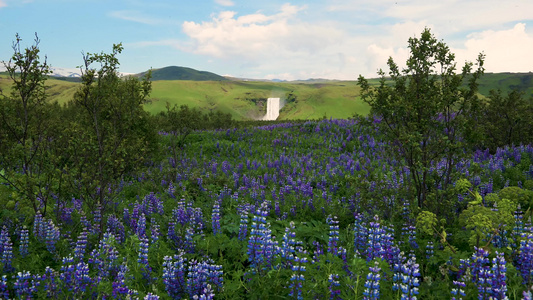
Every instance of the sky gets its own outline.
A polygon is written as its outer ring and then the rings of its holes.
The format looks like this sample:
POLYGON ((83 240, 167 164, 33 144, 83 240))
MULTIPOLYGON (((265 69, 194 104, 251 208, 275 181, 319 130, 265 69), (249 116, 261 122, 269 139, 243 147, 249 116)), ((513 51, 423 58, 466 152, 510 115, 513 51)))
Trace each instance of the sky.
POLYGON ((533 0, 373 0, 369 1, 353 0, 295 0, 291 1, 211 0, 0 0, 0 60, 8 60, 13 53, 12 44, 16 34, 20 35, 24 48, 32 45, 36 32, 40 40, 40 52, 46 55, 48 63, 54 67, 75 68, 83 63, 82 53, 111 52, 113 44, 122 43, 124 50, 119 56, 121 73, 139 73, 149 69, 170 66, 182 66, 242 78, 295 80, 313 78, 356 80, 360 74, 366 77, 376 77, 379 69, 387 70, 386 60, 391 57, 402 67, 409 55, 407 40, 412 37, 419 37, 424 28, 429 28, 436 38, 445 42, 456 56, 458 69, 467 61, 475 61, 480 52, 484 52, 486 72, 533 72, 533 0))

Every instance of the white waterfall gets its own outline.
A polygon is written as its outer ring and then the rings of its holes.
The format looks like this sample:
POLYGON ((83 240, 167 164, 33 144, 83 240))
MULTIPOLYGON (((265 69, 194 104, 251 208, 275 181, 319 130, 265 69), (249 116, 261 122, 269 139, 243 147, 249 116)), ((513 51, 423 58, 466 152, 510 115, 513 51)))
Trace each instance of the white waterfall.
POLYGON ((265 116, 264 115, 263 120, 275 120, 279 117, 280 103, 280 98, 268 98, 267 101, 267 112, 265 116))

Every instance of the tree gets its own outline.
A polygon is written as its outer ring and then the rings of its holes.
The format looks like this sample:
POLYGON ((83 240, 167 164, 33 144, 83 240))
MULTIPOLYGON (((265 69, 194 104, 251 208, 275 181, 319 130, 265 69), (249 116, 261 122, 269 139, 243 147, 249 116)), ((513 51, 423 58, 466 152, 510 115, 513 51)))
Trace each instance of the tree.
POLYGON ((144 111, 143 106, 151 90, 150 73, 141 81, 133 77, 120 78, 118 71, 119 62, 116 56, 122 51, 122 44, 114 45, 112 53, 88 54, 84 55, 84 64, 81 68, 82 72, 82 85, 68 106, 74 118, 71 122, 68 134, 70 142, 68 151, 74 159, 71 170, 79 189, 83 189, 88 204, 93 210, 98 204, 104 210, 109 198, 108 191, 114 182, 143 164, 156 143, 156 132, 150 124, 148 113, 144 111), (92 64, 100 64, 99 69, 92 68, 92 64))
POLYGON ((507 145, 515 145, 532 143, 531 130, 533 123, 532 109, 533 109, 532 101, 524 98, 522 92, 514 91, 509 92, 505 97, 500 90, 491 90, 486 104, 483 108, 479 124, 482 131, 483 142, 482 145, 494 151, 499 147, 507 145))
POLYGON ((9 77, 12 81, 11 92, 6 96, 0 89, 0 179, 17 192, 20 200, 24 200, 35 212, 39 210, 46 214, 48 199, 51 194, 51 187, 56 179, 50 171, 55 169, 50 164, 51 160, 49 148, 54 141, 51 137, 50 122, 51 116, 54 106, 48 104, 45 83, 47 77, 51 72, 45 56, 44 62, 40 60, 39 37, 35 35, 34 44, 30 47, 22 50, 21 45, 22 38, 17 34, 13 46, 14 54, 5 66, 9 77))
POLYGON ((455 57, 446 44, 436 39, 426 27, 419 38, 410 38, 408 42, 410 53, 405 69, 401 70, 392 58, 388 58, 389 79, 382 70, 378 72, 380 79, 378 87, 372 87, 363 76, 359 76, 358 83, 362 89, 362 99, 371 106, 371 113, 381 119, 380 127, 383 133, 394 148, 393 154, 407 163, 415 189, 418 207, 428 207, 436 211, 441 211, 447 208, 435 201, 428 203, 428 196, 432 191, 436 198, 439 188, 444 190, 453 182, 452 171, 462 152, 465 144, 468 140, 464 138, 468 133, 470 115, 474 114, 479 107, 479 101, 476 95, 477 81, 484 71, 483 64, 485 55, 479 54, 476 64, 478 68, 472 73, 474 63, 466 62, 460 74, 456 74, 455 57), (439 169, 431 174, 430 168, 439 169))

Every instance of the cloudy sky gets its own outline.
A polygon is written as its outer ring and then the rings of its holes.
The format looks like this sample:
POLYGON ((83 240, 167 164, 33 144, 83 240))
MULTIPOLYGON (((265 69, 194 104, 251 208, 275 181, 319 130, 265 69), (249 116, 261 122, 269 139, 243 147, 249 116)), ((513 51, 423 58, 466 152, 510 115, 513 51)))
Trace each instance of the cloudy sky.
POLYGON ((122 72, 133 73, 173 65, 182 66, 245 78, 288 79, 321 78, 355 80, 359 74, 375 78, 378 68, 386 69, 386 60, 391 55, 400 65, 408 57, 407 42, 409 37, 419 36, 425 26, 430 28, 437 38, 448 44, 456 55, 456 61, 461 65, 466 60, 473 61, 482 50, 486 55, 486 68, 488 72, 533 72, 533 0, 442 0, 438 1, 418 0, 306 0, 282 1, 218 0, 0 0, 0 60, 8 60, 12 53, 11 44, 18 32, 25 46, 31 45, 36 31, 41 41, 40 47, 53 67, 74 68, 82 63, 82 53, 110 52, 113 44, 122 42, 125 49, 119 57, 122 72))

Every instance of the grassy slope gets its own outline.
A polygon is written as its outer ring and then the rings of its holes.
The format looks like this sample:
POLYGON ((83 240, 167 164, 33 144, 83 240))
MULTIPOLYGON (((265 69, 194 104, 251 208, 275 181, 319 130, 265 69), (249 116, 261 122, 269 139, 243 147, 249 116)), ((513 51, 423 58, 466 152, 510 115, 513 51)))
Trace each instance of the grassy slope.
POLYGON ((237 119, 258 118, 263 114, 260 108, 245 98, 254 98, 283 97, 288 92, 293 91, 299 101, 295 104, 287 105, 280 114, 280 119, 296 119, 319 118, 323 116, 338 118, 348 118, 356 111, 362 114, 368 113, 368 107, 357 98, 360 89, 352 82, 344 82, 324 84, 302 84, 267 82, 243 81, 226 81, 222 82, 216 81, 205 82, 191 81, 153 81, 152 103, 146 106, 147 110, 154 113, 164 110, 167 102, 171 104, 177 103, 208 110, 215 109, 230 113, 237 119))
MULTIPOLYGON (((359 99, 360 90, 355 81, 330 81, 321 83, 238 81, 165 81, 153 81, 153 90, 151 94, 152 102, 144 107, 153 114, 165 110, 166 103, 182 105, 183 104, 205 110, 220 110, 224 112, 231 113, 234 118, 240 120, 258 118, 264 114, 264 108, 258 106, 248 99, 253 98, 283 97, 288 92, 293 91, 297 98, 297 102, 288 104, 281 110, 279 119, 307 119, 320 118, 324 116, 328 118, 346 118, 351 116, 355 113, 366 115, 369 111, 369 107, 359 99)), ((504 73, 493 74, 488 73, 480 80, 480 93, 487 96, 489 90, 500 88, 505 94, 513 88, 526 92, 526 96, 533 95, 533 74, 529 73, 522 74, 504 73)), ((53 79, 47 81, 48 91, 51 100, 66 103, 74 95, 79 83, 53 79)), ((4 94, 8 94, 10 80, 5 75, 0 75, 0 89, 4 89, 4 94)))
MULTIPOLYGON (((73 98, 74 94, 79 86, 79 83, 71 82, 52 78, 46 81, 47 92, 51 101, 56 101, 61 104, 63 104, 67 102, 73 98)), ((6 74, 0 74, 0 88, 6 96, 10 91, 11 81, 6 74)))

